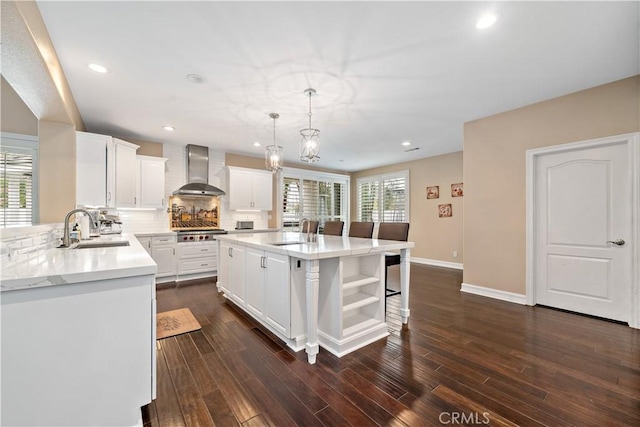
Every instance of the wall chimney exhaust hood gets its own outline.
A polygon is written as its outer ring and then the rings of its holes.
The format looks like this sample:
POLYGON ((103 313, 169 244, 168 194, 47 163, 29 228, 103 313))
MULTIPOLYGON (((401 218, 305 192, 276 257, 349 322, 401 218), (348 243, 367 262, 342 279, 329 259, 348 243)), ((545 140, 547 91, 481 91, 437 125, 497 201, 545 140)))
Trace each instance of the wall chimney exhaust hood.
POLYGON ((221 196, 226 195, 224 191, 214 186, 208 184, 209 164, 208 147, 189 144, 186 146, 187 152, 187 179, 188 183, 172 193, 173 195, 184 196, 221 196))

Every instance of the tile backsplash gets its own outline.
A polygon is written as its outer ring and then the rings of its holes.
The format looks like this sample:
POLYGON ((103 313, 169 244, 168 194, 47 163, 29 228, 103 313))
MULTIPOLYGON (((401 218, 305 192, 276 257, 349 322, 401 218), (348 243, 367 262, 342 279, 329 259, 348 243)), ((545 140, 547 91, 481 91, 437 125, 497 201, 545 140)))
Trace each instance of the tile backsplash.
POLYGON ((58 247, 63 234, 64 225, 60 223, 58 224, 46 224, 27 227, 19 227, 2 229, 0 236, 0 261, 3 267, 9 262, 13 262, 26 260, 43 252, 58 247))

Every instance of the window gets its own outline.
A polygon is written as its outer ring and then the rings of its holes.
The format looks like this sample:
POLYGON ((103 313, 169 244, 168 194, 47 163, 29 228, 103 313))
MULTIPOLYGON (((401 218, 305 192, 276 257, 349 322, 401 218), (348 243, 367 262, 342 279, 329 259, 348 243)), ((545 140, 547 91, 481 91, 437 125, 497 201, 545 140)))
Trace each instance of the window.
POLYGON ((34 167, 37 157, 33 138, 27 137, 23 140, 19 135, 6 136, 9 134, 2 134, 2 148, 0 152, 0 228, 15 226, 28 226, 34 224, 34 193, 34 167))
POLYGON ((396 173, 359 178, 357 181, 358 221, 371 222, 409 222, 409 171, 402 171, 396 173))
POLYGON ((282 195, 282 231, 298 231, 301 219, 319 220, 319 228, 321 231, 326 221, 339 220, 348 223, 348 199, 347 194, 349 183, 349 177, 340 175, 286 168, 283 170, 281 187, 282 195))

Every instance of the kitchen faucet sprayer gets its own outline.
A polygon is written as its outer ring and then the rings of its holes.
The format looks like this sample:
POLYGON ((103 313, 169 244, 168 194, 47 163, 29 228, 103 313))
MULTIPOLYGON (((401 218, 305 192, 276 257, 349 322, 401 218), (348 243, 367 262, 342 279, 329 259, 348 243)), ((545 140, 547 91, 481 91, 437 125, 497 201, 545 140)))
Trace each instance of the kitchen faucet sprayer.
POLYGON ((64 229, 62 241, 62 245, 60 247, 70 247, 69 228, 69 222, 71 215, 75 214, 75 213, 79 212, 83 213, 89 217, 92 224, 91 228, 95 229, 99 229, 99 224, 91 215, 87 210, 83 209, 73 209, 65 216, 64 225, 64 229))

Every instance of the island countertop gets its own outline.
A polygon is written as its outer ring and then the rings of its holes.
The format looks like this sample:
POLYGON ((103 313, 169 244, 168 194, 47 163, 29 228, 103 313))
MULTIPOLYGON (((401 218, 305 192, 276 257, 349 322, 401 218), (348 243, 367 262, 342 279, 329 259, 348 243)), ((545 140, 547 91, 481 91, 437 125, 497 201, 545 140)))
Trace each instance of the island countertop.
POLYGON ((344 256, 360 255, 412 248, 416 245, 412 242, 396 241, 339 236, 317 235, 317 241, 312 243, 306 243, 307 233, 293 232, 270 232, 268 233, 257 233, 217 235, 216 239, 271 252, 288 255, 292 257, 309 260, 332 258, 344 256))
POLYGON ((4 292, 30 288, 35 288, 135 276, 156 274, 157 266, 150 256, 133 235, 124 234, 103 236, 99 239, 106 240, 129 240, 129 246, 75 249, 69 248, 56 248, 31 254, 27 259, 19 261, 6 263, 0 272, 0 291, 4 292))

